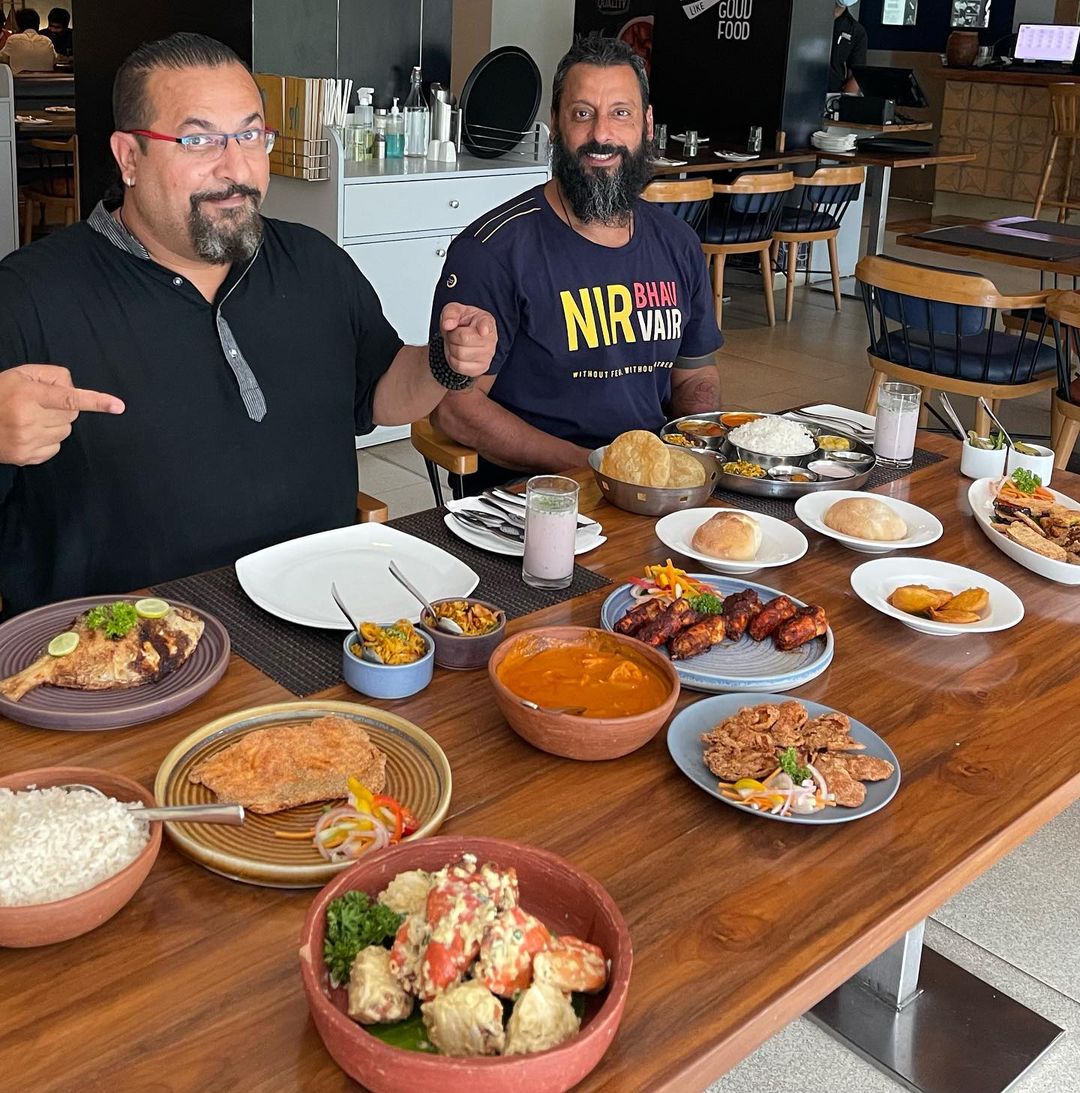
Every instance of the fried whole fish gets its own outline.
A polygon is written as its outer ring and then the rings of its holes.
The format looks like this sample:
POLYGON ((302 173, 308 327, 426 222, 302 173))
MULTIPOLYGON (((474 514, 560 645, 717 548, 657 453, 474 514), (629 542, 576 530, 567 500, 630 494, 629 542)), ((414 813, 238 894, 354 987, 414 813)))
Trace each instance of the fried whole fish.
POLYGON ((102 630, 89 629, 86 612, 76 617, 69 628, 80 636, 79 644, 69 655, 55 656, 45 653, 25 669, 0 681, 0 694, 14 702, 20 701, 27 693, 44 684, 71 689, 89 691, 132 688, 157 681, 179 668, 191 655, 203 634, 205 624, 199 616, 184 608, 172 607, 166 615, 157 619, 140 619, 122 639, 109 638, 102 630))
POLYGON ((197 765, 188 775, 190 782, 204 784, 223 803, 240 803, 254 813, 270 813, 305 803, 342 798, 348 794, 347 778, 353 775, 373 793, 380 793, 385 786, 386 754, 373 744, 367 732, 356 721, 340 716, 324 716, 302 724, 280 725, 250 732, 197 765))

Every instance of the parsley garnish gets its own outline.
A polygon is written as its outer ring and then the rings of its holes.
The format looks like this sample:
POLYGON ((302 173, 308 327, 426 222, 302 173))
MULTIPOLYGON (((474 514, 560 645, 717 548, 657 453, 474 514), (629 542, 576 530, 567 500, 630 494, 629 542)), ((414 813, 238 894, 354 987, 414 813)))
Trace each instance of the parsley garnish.
POLYGON ((102 605, 93 608, 88 612, 86 621, 89 629, 96 630, 103 630, 107 637, 117 640, 124 637, 138 623, 138 616, 135 608, 131 603, 119 601, 114 603, 102 605))
POLYGON ((812 778, 809 770, 799 764, 797 755, 794 747, 788 747, 779 757, 778 761, 781 768, 792 780, 795 785, 801 786, 805 780, 812 778))
POLYGON ((688 602, 694 611, 703 614, 718 615, 723 613, 723 605, 721 599, 710 593, 703 593, 690 597, 688 602))
POLYGON ((373 902, 365 892, 352 891, 332 901, 326 909, 327 927, 324 945, 324 959, 334 985, 339 986, 348 983, 352 964, 357 954, 364 948, 381 943, 395 935, 404 918, 381 903, 373 902))

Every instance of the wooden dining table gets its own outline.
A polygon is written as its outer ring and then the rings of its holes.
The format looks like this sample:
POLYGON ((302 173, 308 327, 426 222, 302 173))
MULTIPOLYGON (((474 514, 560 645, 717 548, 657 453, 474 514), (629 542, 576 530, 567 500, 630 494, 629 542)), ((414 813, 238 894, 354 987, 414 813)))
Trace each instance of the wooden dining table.
MULTIPOLYGON (((1076 666, 1080 653, 1080 594, 1020 567, 987 540, 970 513, 955 440, 920 432, 919 445, 948 457, 877 491, 932 510, 944 524, 943 538, 912 556, 957 562, 1003 581, 1022 598, 1026 616, 1013 630, 956 637, 926 637, 877 612, 854 595, 848 578, 867 557, 808 530, 809 550, 798 562, 748 578, 826 607, 835 636, 835 657, 827 671, 794 694, 847 712, 882 736, 898 756, 902 777, 898 793, 884 809, 855 822, 823 826, 788 825, 730 807, 691 784, 670 759, 663 730, 638 751, 615 761, 575 762, 535 750, 513 733, 497 711, 485 671, 437 671, 429 688, 408 700, 372 703, 339 684, 316 697, 371 703, 410 719, 439 741, 453 767, 453 798, 443 832, 501 837, 548 848, 597 878, 616 901, 629 926, 635 952, 625 1016, 609 1051, 580 1088, 591 1090, 699 1090, 904 939, 932 912, 1080 796, 1080 734, 1076 730, 1076 666)), ((128 906, 98 929, 70 943, 1 953, 0 1083, 27 1090, 324 1091, 356 1089, 327 1054, 308 1014, 297 959, 299 931, 314 892, 254 887, 215 875, 182 856, 166 838, 155 867, 128 906)), ((0 720, 0 771, 8 773, 56 763, 109 768, 151 786, 159 764, 178 740, 220 715, 292 696, 235 655, 220 683, 191 706, 158 722, 116 731, 65 734, 0 720)), ((578 561, 617 583, 514 621, 511 633, 541 624, 598 624, 601 603, 615 585, 671 553, 655 536, 655 521, 610 506, 588 472, 579 472, 582 510, 602 521, 607 542, 578 561)), ((1080 498, 1080 476, 1055 471, 1054 487, 1080 498)), ((1053 877, 1032 877, 1033 898, 1052 898, 1053 877)), ((684 689, 679 709, 706 697, 684 689)), ((815 1089, 812 1060, 806 1060, 806 1086, 815 1089)))

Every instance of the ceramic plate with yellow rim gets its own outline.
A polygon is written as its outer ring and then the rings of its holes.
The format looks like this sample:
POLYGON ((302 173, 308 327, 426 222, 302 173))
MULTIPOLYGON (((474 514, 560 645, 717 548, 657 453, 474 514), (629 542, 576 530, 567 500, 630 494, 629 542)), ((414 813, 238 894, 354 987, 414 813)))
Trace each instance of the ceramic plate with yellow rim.
MULTIPOLYGON (((177 744, 161 764, 154 783, 154 794, 161 806, 215 802, 216 798, 206 786, 188 780, 194 767, 250 732, 279 725, 299 725, 327 715, 345 716, 358 723, 387 757, 385 791, 411 810, 421 826, 409 839, 419 839, 437 832, 449 809, 452 785, 450 765, 439 744, 419 727, 401 717, 373 707, 342 701, 300 701, 255 707, 232 713, 205 725, 177 744)), ((313 828, 326 803, 316 802, 269 814, 247 812, 243 826, 168 822, 165 830, 180 851, 208 869, 235 880, 271 887, 296 888, 321 886, 352 862, 330 863, 323 859, 310 841, 282 838, 274 832, 295 833, 313 828)))

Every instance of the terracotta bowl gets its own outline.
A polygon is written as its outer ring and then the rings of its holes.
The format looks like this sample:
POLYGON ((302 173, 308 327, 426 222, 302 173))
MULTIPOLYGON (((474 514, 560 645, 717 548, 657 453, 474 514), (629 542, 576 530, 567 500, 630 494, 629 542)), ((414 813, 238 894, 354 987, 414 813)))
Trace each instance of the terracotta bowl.
POLYGON ((417 1090, 437 1090, 441 1093, 496 1093, 527 1090, 531 1093, 555 1093, 575 1086, 598 1064, 614 1037, 623 1014, 632 962, 632 945, 627 925, 611 897, 597 881, 551 852, 500 839, 449 836, 401 844, 357 863, 321 890, 308 911, 301 937, 300 961, 303 984, 316 1028, 331 1056, 348 1075, 376 1093, 413 1093, 417 1090), (513 866, 518 874, 522 906, 560 933, 573 934, 600 946, 612 961, 609 982, 604 992, 589 998, 580 1032, 562 1045, 544 1052, 506 1057, 463 1058, 432 1055, 393 1047, 372 1036, 345 1015, 346 991, 331 988, 322 955, 327 904, 350 890, 363 890, 374 897, 397 873, 416 868, 436 870, 467 852, 501 866, 513 866))
POLYGON ((506 617, 504 612, 493 603, 470 597, 449 597, 432 601, 433 608, 444 602, 463 602, 483 606, 498 616, 499 624, 496 629, 484 635, 472 636, 452 634, 434 625, 426 610, 421 612, 420 626, 434 641, 435 649, 434 656, 435 664, 450 669, 473 669, 485 666, 492 652, 505 637, 506 617))
POLYGON ((603 760, 617 758, 633 751, 647 743, 667 721, 673 710, 680 691, 680 681, 671 661, 653 649, 631 638, 594 628, 582 627, 552 626, 523 631, 504 641, 493 653, 488 664, 489 678, 500 710, 515 732, 537 748, 559 756, 582 760, 603 760), (577 643, 589 634, 600 636, 606 641, 626 646, 660 672, 670 684, 669 693, 661 704, 643 713, 619 718, 591 718, 566 714, 550 714, 522 706, 519 697, 501 682, 497 669, 518 642, 537 640, 547 643, 577 643))
MULTIPOLYGON (((0 947, 34 947, 68 940, 86 933, 108 920, 128 903, 150 872, 160 849, 162 822, 152 822, 149 840, 138 856, 122 870, 85 892, 55 902, 26 906, 0 907, 0 947)), ((92 768, 71 766, 39 768, 0 777, 0 789, 23 790, 32 785, 42 789, 59 785, 79 783, 91 785, 120 801, 141 801, 149 807, 157 804, 151 792, 132 780, 111 772, 92 768)))

